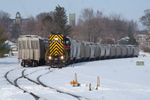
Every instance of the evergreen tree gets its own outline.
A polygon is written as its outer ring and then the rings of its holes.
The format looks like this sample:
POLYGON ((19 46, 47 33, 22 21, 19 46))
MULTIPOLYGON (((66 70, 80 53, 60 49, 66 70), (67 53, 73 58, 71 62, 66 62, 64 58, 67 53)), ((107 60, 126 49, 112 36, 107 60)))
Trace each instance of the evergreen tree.
POLYGON ((135 25, 133 21, 132 20, 129 24, 128 29, 128 38, 129 36, 128 44, 134 45, 138 45, 138 44, 135 38, 134 39, 134 34, 133 33, 135 32, 135 28, 134 25, 135 25))
POLYGON ((67 19, 66 12, 64 8, 65 7, 60 7, 59 5, 57 6, 56 7, 54 13, 54 21, 56 24, 55 28, 56 26, 55 32, 60 32, 64 34, 65 36, 69 34, 71 31, 71 26, 67 25, 67 19))
POLYGON ((145 26, 150 30, 150 9, 148 9, 144 11, 144 13, 145 15, 140 18, 141 23, 145 26))
POLYGON ((1 57, 5 56, 3 55, 9 52, 8 48, 6 48, 5 40, 6 42, 7 38, 5 38, 3 34, 4 32, 5 31, 0 31, 0 57, 1 57))
POLYGON ((135 38, 134 37, 130 37, 128 41, 128 44, 134 45, 138 45, 138 44, 135 38))

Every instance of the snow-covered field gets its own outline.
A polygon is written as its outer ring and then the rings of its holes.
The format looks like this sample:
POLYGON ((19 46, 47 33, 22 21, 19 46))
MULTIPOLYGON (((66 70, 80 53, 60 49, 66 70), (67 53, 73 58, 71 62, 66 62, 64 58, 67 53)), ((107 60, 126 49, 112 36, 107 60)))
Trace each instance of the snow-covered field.
POLYGON ((0 58, 0 100, 35 100, 34 96, 28 93, 33 93, 39 97, 40 97, 40 100, 150 100, 150 54, 141 52, 139 57, 137 58, 112 59, 88 62, 84 62, 75 64, 61 69, 53 68, 51 69, 47 66, 43 66, 35 68, 22 68, 18 62, 16 57, 0 58), (77 73, 77 79, 80 84, 80 87, 72 87, 69 82, 75 80, 75 73, 77 73), (18 88, 12 85, 5 79, 5 75, 9 70, 8 78, 13 82, 17 84, 21 89, 18 88), (96 90, 97 79, 98 75, 100 78, 100 86, 98 90, 96 90), (137 66, 136 64, 137 61, 143 61, 145 65, 137 66), (88 86, 91 82, 92 90, 90 92, 88 86), (25 75, 24 78, 20 76, 25 75), (10 71, 12 68, 14 70, 10 71), (43 83, 44 84, 40 84, 40 82, 43 83), (25 90, 26 92, 22 91, 25 90))

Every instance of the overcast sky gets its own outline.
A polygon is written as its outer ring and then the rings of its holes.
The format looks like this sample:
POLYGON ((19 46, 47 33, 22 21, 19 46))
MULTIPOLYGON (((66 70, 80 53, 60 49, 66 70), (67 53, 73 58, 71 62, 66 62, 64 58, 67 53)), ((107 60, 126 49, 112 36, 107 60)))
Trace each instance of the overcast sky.
POLYGON ((40 13, 41 12, 46 12, 53 11, 58 4, 61 6, 65 7, 67 14, 72 13, 76 13, 77 16, 80 16, 79 15, 84 8, 92 8, 96 11, 97 10, 103 11, 106 15, 114 13, 116 14, 120 14, 123 18, 131 20, 132 19, 136 21, 139 21, 139 19, 144 13, 142 12, 146 9, 150 9, 150 0, 0 0, 0 10, 7 12, 11 15, 11 18, 14 18, 17 11, 19 11, 24 18, 31 16, 34 16, 40 13))

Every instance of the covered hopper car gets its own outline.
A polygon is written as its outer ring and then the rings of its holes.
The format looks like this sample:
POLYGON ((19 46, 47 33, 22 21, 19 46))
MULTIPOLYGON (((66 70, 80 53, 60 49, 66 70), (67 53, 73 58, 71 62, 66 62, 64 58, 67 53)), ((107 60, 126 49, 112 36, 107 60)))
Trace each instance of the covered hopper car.
POLYGON ((25 67, 26 65, 28 66, 32 66, 37 67, 35 66, 41 65, 45 63, 44 54, 45 56, 45 46, 44 39, 41 38, 41 37, 34 35, 21 35, 18 39, 18 59, 21 60, 21 65, 25 67))

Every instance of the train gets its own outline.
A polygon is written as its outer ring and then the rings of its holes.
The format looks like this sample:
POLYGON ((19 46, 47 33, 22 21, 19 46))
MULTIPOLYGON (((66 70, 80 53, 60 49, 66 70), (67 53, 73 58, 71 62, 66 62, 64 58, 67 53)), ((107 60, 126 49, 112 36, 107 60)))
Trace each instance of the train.
POLYGON ((35 67, 41 65, 48 65, 48 66, 61 68, 69 64, 79 62, 85 61, 89 61, 105 59, 123 58, 132 57, 138 57, 139 53, 139 49, 138 45, 133 45, 113 44, 103 44, 90 42, 74 40, 69 37, 64 36, 60 33, 52 33, 54 34, 50 34, 49 39, 45 39, 40 37, 41 36, 33 35, 23 35, 18 38, 18 59, 21 60, 21 66, 25 67, 26 66, 31 66, 35 67))

